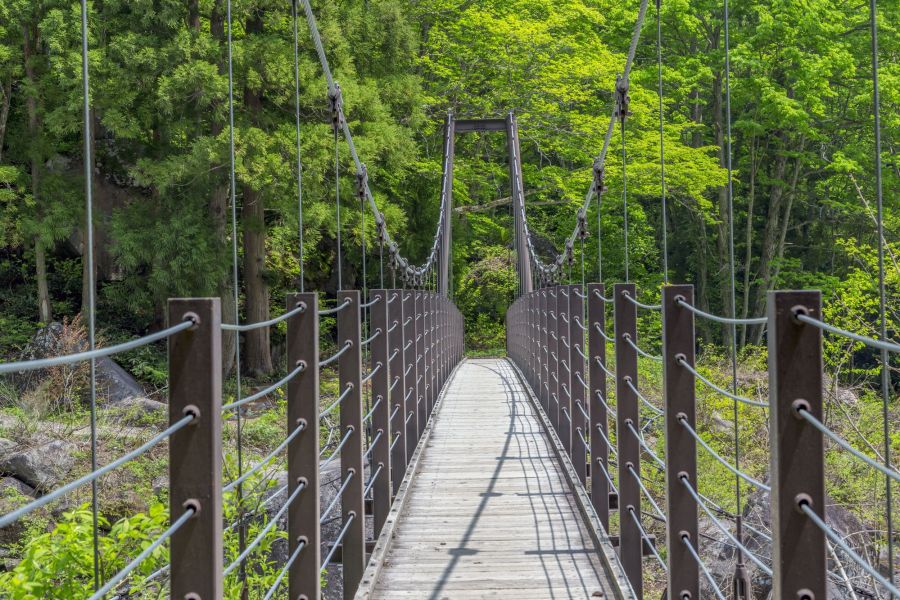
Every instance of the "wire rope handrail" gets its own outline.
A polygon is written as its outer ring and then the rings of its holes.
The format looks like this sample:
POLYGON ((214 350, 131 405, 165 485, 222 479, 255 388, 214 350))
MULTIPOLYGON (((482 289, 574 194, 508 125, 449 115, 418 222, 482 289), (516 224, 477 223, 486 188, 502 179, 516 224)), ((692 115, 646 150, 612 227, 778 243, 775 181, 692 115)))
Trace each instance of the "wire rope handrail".
POLYGON ((347 474, 343 483, 328 506, 320 517, 319 522, 320 525, 324 524, 337 504, 341 499, 343 494, 346 490, 355 475, 355 470, 350 470, 347 474))
POLYGON ((126 577, 173 535, 191 518, 198 512, 197 506, 194 503, 186 508, 184 513, 164 532, 127 565, 101 587, 92 595, 90 596, 89 600, 100 600, 126 577))
POLYGON ((881 574, 847 545, 843 539, 817 515, 807 502, 803 501, 798 503, 798 508, 836 545, 861 568, 864 570, 895 596, 900 596, 900 590, 890 581, 881 574))
POLYGON ((615 341, 614 337, 608 335, 600 326, 600 322, 595 322, 593 325, 595 329, 601 336, 605 340, 610 343, 614 343, 615 341))
MULTIPOLYGON (((681 534, 681 542, 686 546, 690 554, 697 564, 703 573, 716 596, 720 600, 726 600, 716 584, 715 580, 709 572, 705 564, 700 557, 687 534, 681 534)), ((681 600, 685 600, 684 596, 681 600)))
POLYGON ((894 468, 890 468, 878 462, 854 447, 847 441, 838 435, 826 426, 818 419, 810 413, 803 400, 795 401, 794 408, 794 412, 807 421, 823 434, 849 452, 855 457, 872 467, 878 470, 885 475, 896 481, 900 481, 900 473, 894 468))
POLYGON ((370 371, 360 382, 364 385, 381 369, 382 363, 378 361, 375 368, 370 371))
POLYGON ((653 498, 649 491, 644 484, 634 467, 630 463, 626 465, 628 470, 637 483, 641 491, 654 508, 662 522, 667 522, 666 514, 662 510, 653 498))
POLYGON ((5 363, 0 363, 0 374, 23 372, 63 365, 76 363, 117 354, 142 347, 169 337, 175 334, 195 327, 197 323, 195 316, 187 315, 184 321, 155 333, 115 345, 105 347, 78 353, 47 358, 5 363))
POLYGON ((367 496, 371 490, 378 477, 381 473, 383 469, 383 464, 379 464, 379 465, 375 471, 370 477, 370 479, 365 488, 362 495, 367 496))
POLYGON ((377 296, 372 300, 368 302, 360 304, 360 308, 368 308, 375 305, 376 304, 382 300, 381 295, 377 296))
POLYGON ((604 372, 607 376, 614 378, 616 377, 616 373, 608 369, 604 363, 600 360, 599 356, 595 356, 594 359, 598 365, 604 372))
POLYGON ((319 416, 320 418, 332 412, 349 394, 354 388, 354 383, 348 382, 345 387, 344 391, 336 398, 334 402, 325 409, 321 411, 319 416))
POLYGON ((646 441, 630 420, 626 420, 626 425, 630 430, 646 453, 664 470, 666 469, 666 465, 649 446, 646 441))
POLYGON ((656 414, 660 415, 664 414, 664 411, 656 406, 643 396, 633 383, 630 376, 626 376, 623 380, 628 388, 649 408, 653 410, 656 414))
POLYGON ((286 320, 293 316, 305 312, 307 306, 305 302, 299 302, 295 308, 269 320, 254 323, 244 324, 239 324, 221 323, 222 330, 229 331, 243 332, 250 331, 270 326, 286 320))
POLYGON ((804 308, 794 309, 794 317, 797 321, 814 326, 825 331, 851 339, 864 344, 870 347, 886 351, 892 353, 900 353, 900 344, 890 342, 876 339, 851 332, 807 315, 804 308))
POLYGON ((611 489, 614 493, 618 494, 618 490, 610 475, 608 471, 601 461, 599 457, 595 461, 600 470, 609 484, 611 489))
MULTIPOLYGON (((380 405, 383 400, 383 396, 379 395, 376 400, 376 401, 364 417, 363 420, 364 423, 369 421, 372 417, 376 408, 380 405)), ((373 443, 374 445, 374 440, 373 443)))
POLYGON ((718 462, 724 466, 734 474, 760 489, 767 492, 771 492, 771 487, 757 480, 743 472, 737 469, 730 463, 723 458, 704 441, 690 425, 684 416, 679 416, 678 421, 689 432, 691 436, 707 450, 718 462))
POLYGON ((598 297, 598 298, 606 303, 612 303, 614 298, 610 297, 606 297, 601 294, 599 290, 600 289, 594 289, 592 290, 594 295, 598 297))
POLYGON ((628 510, 643 539, 660 565, 664 572, 668 573, 668 567, 656 549, 654 541, 650 537, 642 525, 638 517, 637 516, 633 507, 629 506, 628 510))
POLYGON ((657 311, 662 309, 662 304, 657 304, 651 305, 642 303, 635 298, 626 290, 622 290, 621 295, 627 300, 636 306, 648 310, 657 311))
POLYGON ((595 424, 595 428, 602 438, 606 444, 608 450, 612 453, 614 457, 619 456, 616 447, 612 444, 607 436, 604 432, 601 424, 595 424))
POLYGON ((626 333, 622 336, 627 344, 642 356, 649 359, 660 362, 664 359, 660 356, 651 354, 645 351, 638 346, 633 340, 630 334, 626 333))
POLYGON ((676 356, 676 363, 680 366, 686 369, 709 387, 719 393, 729 398, 748 405, 765 408, 769 407, 768 403, 752 400, 729 391, 717 385, 701 374, 693 367, 689 364, 683 356, 676 356))
POLYGON ((599 390, 595 390, 595 394, 598 400, 604 407, 608 413, 612 415, 613 418, 617 418, 617 411, 606 402, 599 390))
POLYGON ((379 429, 377 433, 370 443, 366 451, 363 456, 363 462, 366 463, 368 462, 375 448, 377 443, 383 435, 383 431, 379 429))
POLYGON ((251 395, 234 402, 222 406, 223 412, 235 409, 266 396, 276 390, 282 387, 300 373, 306 369, 306 362, 300 362, 295 368, 282 379, 259 391, 251 395))
POLYGON ((335 314, 339 312, 351 304, 353 300, 346 298, 343 303, 333 308, 329 309, 323 309, 318 311, 318 316, 326 316, 335 314))
POLYGON ((318 365, 320 369, 331 364, 340 358, 353 344, 352 340, 348 340, 343 344, 342 348, 330 357, 324 360, 320 360, 318 365))
POLYGON ((196 419, 198 415, 194 413, 189 413, 137 448, 108 464, 50 492, 7 514, 0 518, 0 528, 4 528, 37 509, 59 498, 83 485, 94 481, 105 474, 142 455, 196 419))
POLYGON ((375 340, 378 336, 380 336, 382 332, 381 328, 377 328, 375 332, 373 335, 363 341, 362 341, 361 345, 364 346, 368 345, 370 343, 375 340))
POLYGON ((306 429, 305 423, 301 422, 295 428, 280 444, 265 457, 259 461, 246 471, 239 477, 228 484, 223 489, 223 493, 227 493, 242 483, 264 466, 272 461, 278 453, 282 451, 285 447, 303 431, 306 429))
POLYGON ((688 303, 684 297, 679 295, 674 300, 676 304, 688 310, 698 316, 714 321, 725 324, 742 325, 762 325, 767 323, 767 317, 735 318, 724 317, 704 311, 688 303))
POLYGON ((320 570, 324 570, 330 562, 335 552, 340 545, 341 542, 346 535, 356 515, 355 513, 349 513, 346 521, 342 529, 332 544, 330 549, 323 562, 320 567, 320 570))
POLYGON ((283 579, 294 563, 301 552, 307 545, 305 540, 300 539, 297 547, 288 559, 264 597, 263 600, 270 600, 278 590, 283 579))
POLYGON ((716 518, 703 501, 693 486, 686 477, 682 475, 679 479, 700 508, 704 511, 713 522, 736 547, 742 551, 769 577, 773 576, 773 571, 731 533, 718 518, 716 518))
MULTIPOLYGON (((349 439, 352 434, 354 433, 355 429, 353 426, 349 426, 345 434, 340 442, 329 457, 319 466, 320 470, 324 469, 327 466, 338 456, 343 447, 349 439)), ((321 453, 320 456, 321 459, 321 453)))
POLYGON ((286 500, 284 504, 259 533, 236 558, 224 568, 223 573, 226 576, 243 563, 246 559, 256 548, 262 542, 265 537, 275 526, 294 501, 306 487, 306 484, 301 481, 290 497, 286 500))

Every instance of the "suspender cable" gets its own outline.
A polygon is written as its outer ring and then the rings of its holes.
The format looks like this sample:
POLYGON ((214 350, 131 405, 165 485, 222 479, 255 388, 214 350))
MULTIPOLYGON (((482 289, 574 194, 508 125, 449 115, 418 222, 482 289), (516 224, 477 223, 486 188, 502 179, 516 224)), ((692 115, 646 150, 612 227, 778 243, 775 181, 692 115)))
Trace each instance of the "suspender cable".
POLYGON ((662 66, 662 57, 661 48, 662 44, 661 23, 661 0, 656 0, 657 41, 656 39, 658 78, 659 116, 660 146, 661 226, 663 252, 662 256, 664 283, 668 283, 667 215, 667 205, 665 175, 664 125, 664 112, 662 66))
MULTIPOLYGON (((887 341, 885 270, 884 255, 883 194, 881 148, 881 129, 877 9, 876 0, 870 0, 869 4, 874 120, 874 143, 877 241, 879 302, 880 318, 879 326, 881 339, 887 341)), ((891 440, 889 424, 889 392, 890 388, 889 355, 886 349, 882 348, 880 353, 881 361, 881 386, 885 465, 891 465, 891 440)), ((892 495, 892 484, 890 478, 885 477, 886 503, 886 534, 888 557, 888 576, 892 585, 894 581, 893 518, 892 495)))
MULTIPOLYGON (((94 351, 96 343, 96 305, 94 264, 93 197, 92 192, 93 172, 89 70, 88 41, 88 11, 87 0, 81 0, 82 75, 83 81, 83 142, 85 181, 85 219, 86 241, 82 257, 86 264, 88 285, 87 295, 88 331, 89 350, 94 351)), ((96 360, 92 357, 90 361, 90 426, 91 448, 91 471, 97 471, 97 423, 96 400, 96 360)), ((91 482, 92 492, 92 530, 94 590, 98 589, 100 585, 99 564, 100 560, 98 510, 98 483, 95 479, 91 482)), ((81 307, 84 314, 85 307, 81 307)))
MULTIPOLYGON (((733 188, 731 103, 730 74, 730 35, 729 0, 724 0, 725 85, 727 193, 727 215, 729 232, 728 242, 729 250, 730 304, 728 313, 732 320, 736 318, 736 287, 734 237, 734 192, 733 188)), ((737 370, 737 356, 736 325, 733 321, 728 327, 729 331, 732 374, 732 393, 736 395, 738 391, 737 370)), ((740 449, 738 400, 733 399, 733 425, 735 468, 740 472, 740 449)), ((740 479, 736 474, 735 482, 736 514, 742 514, 742 496, 740 479)), ((737 569, 743 570, 743 551, 738 547, 737 569)), ((736 522, 736 537, 739 542, 743 542, 740 521, 736 522)))
POLYGON ((624 268, 625 282, 629 283, 629 256, 628 233, 628 213, 626 168, 627 164, 626 142, 625 127, 625 117, 623 113, 620 123, 622 150, 622 186, 623 208, 623 225, 624 247, 624 268))
POLYGON ((334 134, 335 160, 334 159, 335 173, 335 194, 336 228, 336 261, 338 280, 337 290, 343 290, 342 279, 342 260, 341 227, 340 179, 339 176, 339 136, 338 129, 335 127, 334 134))
POLYGON ((303 213, 302 190, 302 171, 300 117, 300 91, 299 68, 299 48, 298 13, 297 0, 293 0, 292 5, 293 37, 294 69, 295 97, 296 148, 297 154, 297 188, 298 210, 298 236, 299 244, 298 251, 299 273, 299 285, 300 293, 304 292, 303 213))
MULTIPOLYGON (((238 260, 238 231, 236 197, 236 156, 235 151, 234 100, 233 43, 232 0, 226 0, 227 40, 228 92, 229 127, 230 191, 232 238, 232 267, 234 314, 234 322, 239 324, 239 283, 238 260)), ((236 492, 239 513, 238 520, 239 551, 244 551, 246 531, 243 503, 243 485, 238 485, 236 492)), ((241 402, 241 367, 240 334, 235 333, 235 375, 236 379, 235 402, 241 402)), ((238 478, 243 474, 242 456, 242 408, 236 410, 236 441, 238 478)), ((246 570, 241 564, 240 577, 242 585, 246 587, 246 570)))

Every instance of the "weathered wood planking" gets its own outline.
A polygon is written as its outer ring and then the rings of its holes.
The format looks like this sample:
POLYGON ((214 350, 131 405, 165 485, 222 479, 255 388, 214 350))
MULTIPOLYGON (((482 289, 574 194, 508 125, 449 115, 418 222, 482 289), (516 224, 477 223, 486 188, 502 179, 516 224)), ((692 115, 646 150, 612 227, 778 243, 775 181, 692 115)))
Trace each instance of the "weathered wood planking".
POLYGON ((596 548, 553 447, 518 377, 505 360, 470 360, 461 365, 445 397, 419 461, 371 594, 365 597, 381 600, 412 598, 424 600, 491 598, 615 598, 596 548))

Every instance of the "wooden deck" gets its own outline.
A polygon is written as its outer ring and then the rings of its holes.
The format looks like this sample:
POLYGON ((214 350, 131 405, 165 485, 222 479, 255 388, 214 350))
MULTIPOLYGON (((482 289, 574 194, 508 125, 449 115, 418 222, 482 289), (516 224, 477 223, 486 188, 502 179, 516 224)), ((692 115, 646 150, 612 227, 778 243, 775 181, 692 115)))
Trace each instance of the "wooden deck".
POLYGON ((380 563, 369 567, 369 585, 363 585, 357 598, 385 600, 410 599, 530 598, 549 599, 622 597, 610 580, 561 463, 537 413, 511 365, 503 359, 465 361, 451 381, 407 487, 392 531, 386 531, 372 560, 380 563))

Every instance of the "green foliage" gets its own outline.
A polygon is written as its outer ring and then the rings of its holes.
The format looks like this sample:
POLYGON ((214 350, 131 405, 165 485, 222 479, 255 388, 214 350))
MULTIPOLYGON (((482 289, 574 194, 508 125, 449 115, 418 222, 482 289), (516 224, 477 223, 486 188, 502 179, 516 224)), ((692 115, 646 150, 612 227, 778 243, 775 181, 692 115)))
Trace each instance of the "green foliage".
MULTIPOLYGON (((0 585, 6 597, 16 600, 67 599, 81 596, 92 584, 93 562, 93 535, 92 514, 87 504, 66 513, 51 531, 32 538, 26 545, 22 560, 12 571, 0 574, 0 585)), ((100 528, 107 532, 100 536, 100 551, 104 559, 102 563, 102 577, 107 580, 145 548, 168 527, 168 509, 161 504, 152 504, 148 512, 122 519, 111 525, 101 515, 100 528)), ((168 552, 164 547, 156 550, 132 573, 131 586, 140 587, 144 579, 167 561, 168 552)))

